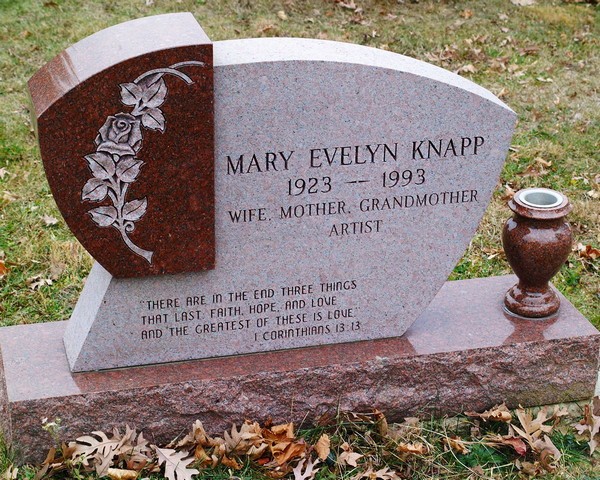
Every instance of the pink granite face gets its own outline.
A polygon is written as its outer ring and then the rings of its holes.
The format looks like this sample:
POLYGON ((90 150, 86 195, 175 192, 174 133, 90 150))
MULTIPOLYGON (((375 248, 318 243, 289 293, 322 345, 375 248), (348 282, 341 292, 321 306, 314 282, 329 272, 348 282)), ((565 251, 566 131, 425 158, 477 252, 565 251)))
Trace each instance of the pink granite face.
POLYGON ((411 326, 441 287, 470 242, 494 190, 510 142, 516 114, 486 90, 448 71, 393 53, 350 44, 301 39, 250 39, 214 42, 215 114, 215 197, 216 269, 188 274, 138 279, 113 279, 98 265, 94 265, 65 335, 65 347, 74 372, 241 354, 400 336, 411 326))
POLYGON ((214 153, 212 45, 191 14, 174 14, 141 19, 106 29, 68 48, 39 71, 29 82, 35 113, 40 148, 48 180, 58 206, 71 230, 96 260, 116 277, 129 277, 202 270, 214 267, 214 153))

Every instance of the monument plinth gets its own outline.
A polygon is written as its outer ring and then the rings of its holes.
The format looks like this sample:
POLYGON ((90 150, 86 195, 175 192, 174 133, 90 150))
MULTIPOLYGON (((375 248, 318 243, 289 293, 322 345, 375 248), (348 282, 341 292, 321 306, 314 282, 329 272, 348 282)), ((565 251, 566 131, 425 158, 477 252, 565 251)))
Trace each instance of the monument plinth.
POLYGON ((42 461, 53 441, 41 427, 41 418, 62 418, 63 438, 74 438, 99 428, 106 430, 128 424, 142 430, 147 438, 167 442, 189 428, 197 418, 215 434, 247 418, 307 424, 326 412, 334 414, 337 410, 370 411, 375 407, 385 412, 388 419, 401 421, 406 416, 454 414, 472 410, 481 411, 503 402, 513 408, 589 399, 594 393, 600 345, 600 333, 561 295, 561 311, 553 318, 535 322, 513 318, 503 311, 503 295, 517 278, 510 276, 447 282, 424 312, 402 337, 192 361, 93 372, 71 373, 62 340, 67 321, 0 328, 0 347, 4 361, 5 397, 0 403, 4 431, 29 461, 42 461))

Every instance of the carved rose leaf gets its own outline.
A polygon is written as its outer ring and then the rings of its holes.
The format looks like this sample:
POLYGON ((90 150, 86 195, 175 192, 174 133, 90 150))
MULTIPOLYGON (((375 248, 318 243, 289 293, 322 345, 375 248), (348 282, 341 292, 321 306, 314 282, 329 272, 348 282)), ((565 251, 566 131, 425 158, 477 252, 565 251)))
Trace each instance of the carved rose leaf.
POLYGON ((116 169, 116 173, 118 180, 123 182, 128 183, 134 182, 138 175, 139 175, 140 169, 144 162, 132 156, 122 157, 118 163, 116 169))
POLYGON ((164 75, 164 73, 160 72, 162 73, 156 73, 149 75, 146 76, 138 82, 137 82, 140 86, 143 89, 147 88, 152 85, 161 80, 164 75))
POLYGON ((115 163, 110 155, 103 152, 98 152, 84 156, 92 173, 96 178, 102 180, 110 178, 115 174, 115 163))
POLYGON ((142 123, 144 127, 154 130, 158 130, 164 133, 165 127, 165 119, 160 109, 156 108, 153 108, 146 111, 142 117, 142 123))
POLYGON ((143 90, 142 98, 142 102, 146 108, 154 108, 158 107, 164 103, 167 93, 167 87, 165 82, 162 78, 152 84, 148 85, 148 87, 143 90))
POLYGON ((124 113, 119 113, 113 116, 109 116, 104 124, 95 140, 96 145, 98 145, 97 150, 121 156, 128 155, 134 155, 141 149, 142 137, 140 121, 132 115, 124 113))
POLYGON ((129 221, 136 221, 140 219, 146 212, 147 204, 147 198, 142 198, 144 199, 139 199, 128 202, 123 206, 123 212, 122 210, 124 220, 129 221))
POLYGON ((96 202, 101 201, 105 198, 108 193, 108 187, 105 182, 106 181, 96 178, 92 178, 87 181, 82 191, 82 200, 94 201, 96 202))
POLYGON ((142 90, 138 84, 132 83, 125 83, 120 85, 121 91, 121 95, 122 103, 126 105, 136 105, 138 101, 142 98, 142 90))
POLYGON ((100 227, 107 227, 112 225, 117 219, 118 213, 115 207, 111 206, 103 206, 92 209, 88 212, 91 216, 93 221, 100 227))

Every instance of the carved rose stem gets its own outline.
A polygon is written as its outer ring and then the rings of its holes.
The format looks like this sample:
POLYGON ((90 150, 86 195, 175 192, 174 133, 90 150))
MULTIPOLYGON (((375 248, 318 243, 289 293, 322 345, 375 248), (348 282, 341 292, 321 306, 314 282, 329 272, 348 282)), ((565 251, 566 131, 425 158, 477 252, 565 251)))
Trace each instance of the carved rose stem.
POLYGON ((85 156, 93 178, 89 179, 82 191, 82 201, 100 202, 108 196, 113 206, 100 206, 89 211, 93 221, 100 227, 111 226, 117 230, 128 248, 151 264, 154 252, 139 247, 127 235, 135 229, 135 222, 145 216, 147 205, 146 197, 126 202, 126 196, 130 185, 135 181, 144 162, 135 157, 141 148, 143 137, 141 127, 164 132, 166 121, 162 112, 159 108, 165 101, 167 94, 167 87, 162 77, 166 75, 172 75, 182 80, 188 85, 193 83, 192 79, 177 69, 188 66, 205 66, 205 62, 195 61, 175 63, 169 67, 150 70, 137 77, 134 82, 120 85, 122 103, 134 107, 131 114, 119 113, 108 117, 95 140, 97 146, 96 152, 85 156))
POLYGON ((117 195, 113 203, 117 206, 118 216, 115 228, 119 231, 124 242, 130 249, 138 255, 144 258, 151 264, 152 262, 152 257, 154 252, 143 249, 139 247, 129 238, 128 233, 134 230, 135 227, 133 222, 124 220, 123 213, 124 202, 129 185, 128 183, 123 183, 119 181, 119 184, 115 185, 115 177, 111 178, 111 183, 115 189, 117 195))

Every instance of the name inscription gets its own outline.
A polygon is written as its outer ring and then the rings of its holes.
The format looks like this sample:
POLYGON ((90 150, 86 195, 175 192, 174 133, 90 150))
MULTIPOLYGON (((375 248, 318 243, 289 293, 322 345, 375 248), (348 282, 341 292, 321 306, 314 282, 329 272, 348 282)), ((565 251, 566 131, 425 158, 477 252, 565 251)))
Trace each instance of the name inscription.
POLYGON ((267 206, 253 206, 227 211, 228 220, 236 225, 255 222, 287 221, 317 217, 342 217, 334 223, 323 223, 323 233, 328 237, 342 237, 385 232, 386 218, 361 218, 377 212, 478 202, 478 191, 471 188, 448 190, 437 190, 430 186, 437 162, 457 160, 474 159, 481 154, 485 144, 485 137, 474 135, 448 138, 411 140, 404 145, 398 142, 316 148, 311 148, 303 152, 293 150, 246 154, 226 155, 224 165, 228 176, 278 172, 286 178, 280 182, 281 197, 292 199, 298 197, 312 199, 306 202, 267 206), (373 172, 362 170, 357 173, 357 178, 340 178, 335 169, 344 166, 377 166, 373 172), (362 196, 352 195, 352 201, 328 198, 342 195, 350 189, 360 189, 361 185, 370 187, 369 192, 380 188, 381 195, 366 194, 362 196), (286 172, 301 171, 307 173, 302 176, 285 176, 286 172), (318 175, 324 169, 329 169, 326 175, 318 175), (315 200, 322 196, 325 200, 315 200), (343 217, 351 217, 345 222, 343 217))

